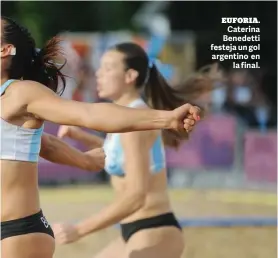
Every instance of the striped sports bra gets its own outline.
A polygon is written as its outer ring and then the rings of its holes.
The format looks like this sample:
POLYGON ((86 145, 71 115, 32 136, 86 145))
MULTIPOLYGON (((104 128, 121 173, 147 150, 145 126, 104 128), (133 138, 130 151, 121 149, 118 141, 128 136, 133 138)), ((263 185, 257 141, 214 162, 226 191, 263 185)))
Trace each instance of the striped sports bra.
MULTIPOLYGON (((6 121, 1 117, 1 121, 0 148, 1 148, 0 153, 0 160, 14 160, 21 161, 36 162, 38 161, 41 144, 41 138, 43 131, 43 126, 38 129, 29 129, 19 126, 11 124, 6 121)), ((15 80, 7 80, 1 87, 1 97, 5 91, 11 84, 15 80)))
MULTIPOLYGON (((110 134, 108 138, 107 136, 104 143, 104 150, 106 155, 105 164, 105 170, 108 174, 116 176, 124 176, 125 173, 123 168, 125 160, 124 153, 121 142, 120 134, 116 133, 114 134, 110 134)), ((158 136, 155 141, 149 152, 151 165, 150 166, 151 172, 155 174, 159 172, 166 167, 165 156, 164 146, 163 144, 162 137, 158 136)), ((135 108, 135 107, 145 105, 145 102, 141 99, 137 99, 127 106, 135 108)))

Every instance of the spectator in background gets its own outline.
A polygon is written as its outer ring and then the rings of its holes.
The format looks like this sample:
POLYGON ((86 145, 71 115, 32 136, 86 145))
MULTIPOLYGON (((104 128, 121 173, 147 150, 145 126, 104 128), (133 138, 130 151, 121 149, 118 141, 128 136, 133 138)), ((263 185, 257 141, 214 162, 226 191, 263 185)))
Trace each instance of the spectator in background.
POLYGON ((273 122, 271 122, 271 114, 273 113, 273 109, 270 102, 267 97, 262 90, 263 85, 262 84, 261 74, 259 72, 256 77, 252 75, 250 71, 246 70, 232 70, 228 76, 228 92, 227 99, 224 106, 227 111, 232 113, 236 115, 245 122, 247 126, 257 128, 264 132, 273 122))
POLYGON ((231 110, 231 111, 236 110, 237 107, 246 107, 251 103, 253 91, 253 87, 250 75, 248 73, 246 70, 232 70, 228 75, 228 96, 226 104, 226 107, 231 110))
POLYGON ((218 69, 216 76, 217 80, 215 82, 215 91, 214 89, 211 93, 211 105, 212 111, 217 112, 223 112, 225 101, 226 103, 227 95, 227 79, 226 81, 227 76, 224 70, 222 69, 218 69))
POLYGON ((247 70, 240 70, 236 69, 231 71, 228 75, 228 81, 227 98, 224 106, 227 111, 232 113, 236 115, 244 121, 248 125, 254 124, 254 114, 252 108, 252 103, 254 96, 254 91, 255 85, 254 80, 248 72, 247 70))
POLYGON ((264 89, 269 86, 268 83, 267 79, 267 75, 265 74, 266 75, 262 76, 261 83, 255 88, 254 97, 254 113, 256 121, 257 122, 253 125, 257 127, 263 132, 268 128, 277 127, 277 111, 276 107, 271 101, 269 96, 265 93, 264 89))

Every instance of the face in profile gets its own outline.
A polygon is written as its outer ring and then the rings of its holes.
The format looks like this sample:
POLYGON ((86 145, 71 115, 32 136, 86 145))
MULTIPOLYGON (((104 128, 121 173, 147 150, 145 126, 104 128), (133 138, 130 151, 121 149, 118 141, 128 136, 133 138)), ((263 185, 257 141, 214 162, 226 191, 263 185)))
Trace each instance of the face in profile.
POLYGON ((100 62, 100 66, 96 74, 97 82, 97 89, 99 97, 107 99, 114 100, 120 97, 123 93, 125 89, 125 75, 126 71, 125 66, 123 61, 125 56, 117 51, 107 51, 102 57, 100 62))
POLYGON ((110 99, 111 101, 119 99, 126 91, 130 90, 133 85, 134 87, 138 73, 131 69, 127 69, 124 61, 125 55, 116 50, 108 50, 102 57, 100 62, 100 66, 96 74, 97 84, 97 90, 100 98, 110 99))

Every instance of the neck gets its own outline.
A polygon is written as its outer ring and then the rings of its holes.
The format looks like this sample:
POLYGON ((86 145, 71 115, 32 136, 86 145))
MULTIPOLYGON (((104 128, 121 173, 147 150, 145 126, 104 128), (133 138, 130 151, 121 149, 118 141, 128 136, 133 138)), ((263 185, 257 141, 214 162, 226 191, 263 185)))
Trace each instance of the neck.
MULTIPOLYGON (((4 68, 2 66, 1 73, 1 85, 3 85, 8 79, 9 81, 8 75, 6 71, 7 70, 2 69, 4 68)), ((3 65, 2 63, 1 65, 3 65)))
POLYGON ((135 92, 131 92, 124 94, 119 98, 118 99, 113 101, 114 103, 122 106, 126 106, 128 105, 133 101, 142 97, 140 95, 137 91, 135 92))

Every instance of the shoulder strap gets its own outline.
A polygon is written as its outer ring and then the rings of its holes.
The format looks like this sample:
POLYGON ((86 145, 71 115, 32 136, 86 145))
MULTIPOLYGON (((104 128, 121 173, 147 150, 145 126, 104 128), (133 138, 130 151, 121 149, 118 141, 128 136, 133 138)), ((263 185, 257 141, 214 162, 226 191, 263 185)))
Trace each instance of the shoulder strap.
POLYGON ((1 84, 0 92, 1 97, 5 91, 14 80, 10 79, 11 80, 7 80, 2 86, 1 84))
POLYGON ((135 108, 135 107, 146 104, 140 97, 139 99, 137 99, 131 102, 128 106, 129 107, 135 108))

